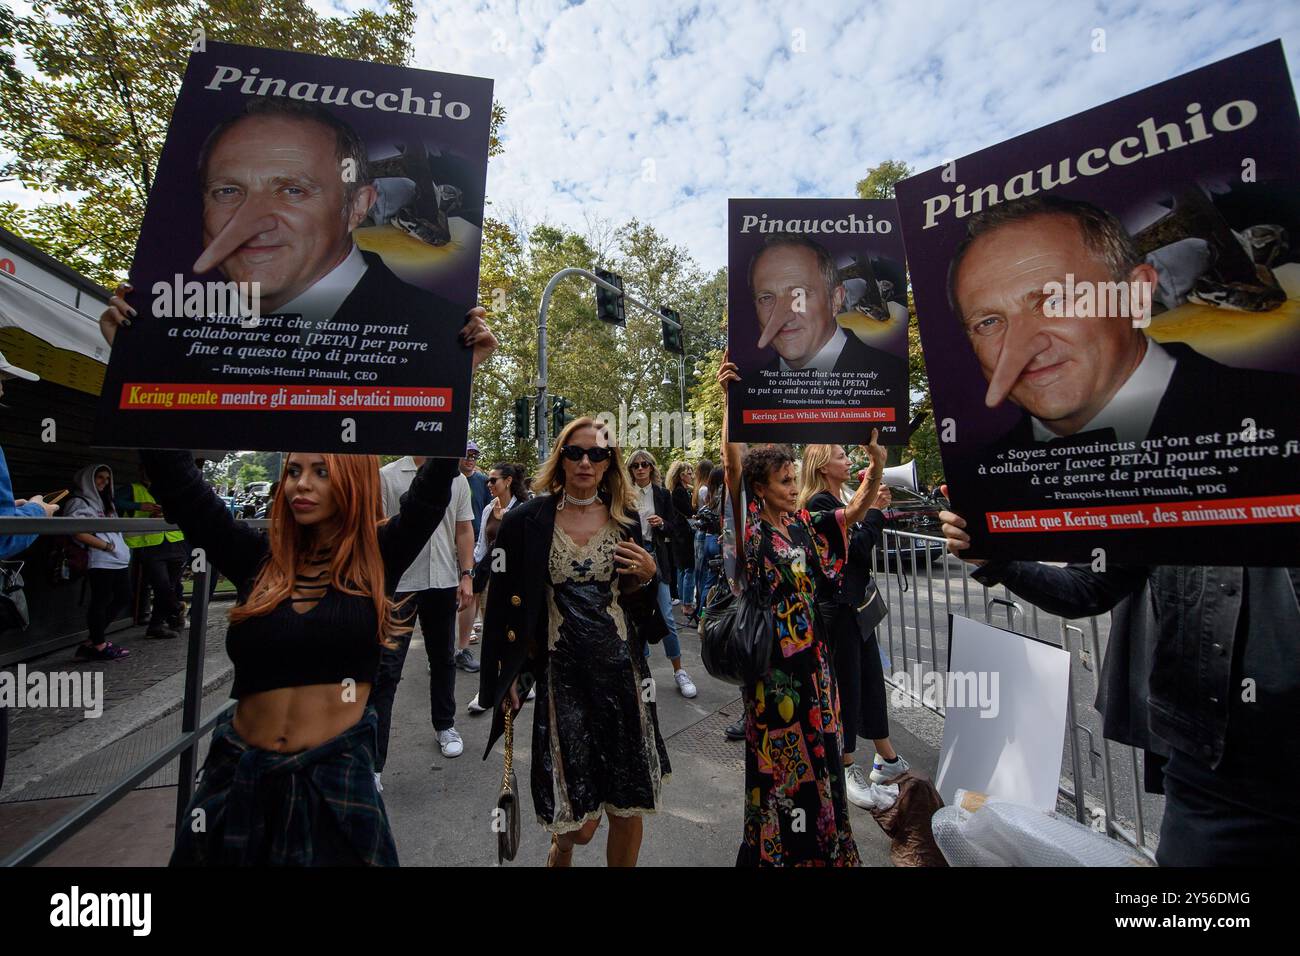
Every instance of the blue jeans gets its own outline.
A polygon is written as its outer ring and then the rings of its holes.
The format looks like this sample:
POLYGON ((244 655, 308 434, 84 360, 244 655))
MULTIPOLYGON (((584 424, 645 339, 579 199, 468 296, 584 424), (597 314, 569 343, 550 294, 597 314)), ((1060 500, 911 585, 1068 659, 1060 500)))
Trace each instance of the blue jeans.
MULTIPOLYGON (((662 645, 669 660, 677 660, 681 655, 680 643, 677 633, 675 619, 673 615, 671 594, 667 583, 661 580, 658 585, 657 599, 660 612, 664 619, 668 630, 662 641, 662 645)), ((645 654, 648 658, 650 652, 650 644, 645 644, 645 654)))
POLYGON ((677 587, 679 598, 683 604, 694 604, 694 587, 695 579, 694 568, 683 568, 677 569, 677 587))
POLYGON ((710 589, 713 585, 717 577, 708 562, 721 554, 720 538, 715 535, 701 535, 702 540, 698 546, 700 558, 696 573, 696 577, 700 603, 705 603, 710 589))

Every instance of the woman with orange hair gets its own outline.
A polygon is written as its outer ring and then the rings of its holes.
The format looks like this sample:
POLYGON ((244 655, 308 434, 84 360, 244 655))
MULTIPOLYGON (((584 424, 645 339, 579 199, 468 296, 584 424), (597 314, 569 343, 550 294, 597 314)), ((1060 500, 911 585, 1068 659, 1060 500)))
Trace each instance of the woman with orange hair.
MULTIPOLYGON (((226 644, 234 669, 235 712, 217 725, 197 788, 175 842, 171 865, 397 865, 396 848, 373 774, 376 716, 367 703, 382 649, 398 626, 391 596, 403 572, 420 551, 447 510, 457 459, 428 459, 417 474, 397 514, 384 521, 378 459, 374 456, 302 452, 288 454, 271 508, 269 534, 240 526, 204 481, 189 452, 142 451, 152 491, 170 521, 177 523, 210 564, 235 583, 240 599, 230 613, 226 644)), ((461 334, 477 367, 497 345, 480 309, 473 309, 461 334)), ((119 291, 100 320, 109 345, 130 311, 119 291)))

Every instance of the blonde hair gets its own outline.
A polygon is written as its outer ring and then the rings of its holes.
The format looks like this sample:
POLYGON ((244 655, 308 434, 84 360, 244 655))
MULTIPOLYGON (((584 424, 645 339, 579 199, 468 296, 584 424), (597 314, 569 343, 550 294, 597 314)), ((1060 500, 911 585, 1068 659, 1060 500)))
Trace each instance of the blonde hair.
MULTIPOLYGON (((671 491, 676 491, 682 472, 690 467, 688 463, 682 460, 676 460, 671 464, 665 480, 666 487, 671 491)), ((693 487, 687 490, 693 491, 693 487)))
POLYGON ((651 484, 657 486, 662 486, 663 482, 658 469, 658 464, 656 458, 648 450, 642 449, 638 449, 630 455, 628 459, 629 471, 629 477, 631 473, 630 468, 631 464, 639 458, 643 458, 649 462, 651 474, 651 484))
MULTIPOLYGON (((799 474, 799 487, 796 508, 805 509, 809 501, 819 493, 830 490, 829 484, 821 471, 834 457, 835 444, 808 444, 805 449, 799 474)), ((843 499, 843 487, 839 498, 843 499)))
POLYGON ((560 449, 569 443, 571 436, 579 429, 592 428, 605 436, 611 456, 599 489, 609 495, 608 508, 611 516, 618 525, 630 526, 632 522, 629 513, 636 510, 636 500, 631 491, 632 483, 623 463, 619 449, 611 439, 608 427, 604 422, 586 415, 569 423, 556 438, 549 456, 541 466, 532 484, 533 491, 538 494, 564 494, 564 476, 560 449))

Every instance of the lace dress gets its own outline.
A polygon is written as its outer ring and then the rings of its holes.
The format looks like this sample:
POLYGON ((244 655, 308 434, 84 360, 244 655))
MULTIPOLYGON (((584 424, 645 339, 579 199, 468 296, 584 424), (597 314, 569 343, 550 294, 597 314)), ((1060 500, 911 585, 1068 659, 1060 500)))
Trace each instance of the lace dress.
POLYGON ((616 524, 608 523, 581 547, 556 525, 549 560, 547 665, 538 677, 532 748, 531 787, 539 822, 551 832, 570 832, 604 812, 623 817, 651 813, 658 809, 661 785, 670 769, 654 706, 654 686, 644 654, 629 645, 629 626, 621 604, 613 553, 620 539, 616 524))

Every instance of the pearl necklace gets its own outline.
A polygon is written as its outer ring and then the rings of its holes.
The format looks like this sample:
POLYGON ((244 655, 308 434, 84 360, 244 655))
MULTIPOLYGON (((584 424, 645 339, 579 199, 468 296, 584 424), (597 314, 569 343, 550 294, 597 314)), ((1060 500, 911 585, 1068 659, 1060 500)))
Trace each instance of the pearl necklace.
POLYGON ((566 491, 564 494, 564 499, 559 505, 557 510, 562 510, 566 503, 581 507, 589 506, 597 501, 599 496, 598 492, 587 498, 583 499, 577 498, 571 495, 566 491))

